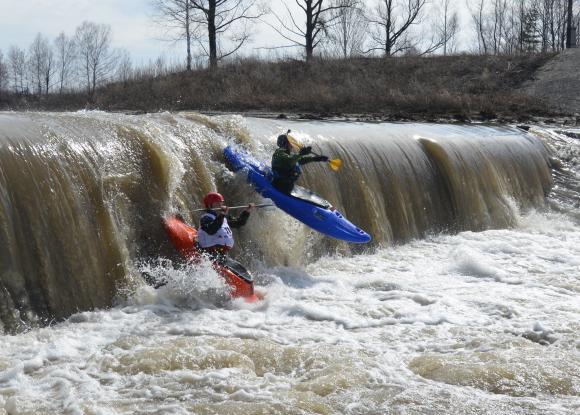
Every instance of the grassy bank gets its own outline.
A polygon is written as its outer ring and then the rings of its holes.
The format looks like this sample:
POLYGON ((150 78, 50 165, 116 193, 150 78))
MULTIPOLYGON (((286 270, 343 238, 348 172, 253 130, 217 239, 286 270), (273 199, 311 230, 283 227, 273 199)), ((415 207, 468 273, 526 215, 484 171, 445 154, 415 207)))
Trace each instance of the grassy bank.
MULTIPOLYGON (((319 60, 309 64, 295 60, 272 63, 254 60, 244 60, 222 66, 215 71, 202 70, 114 83, 100 89, 90 107, 113 111, 117 110, 148 111, 171 110, 226 111, 258 111, 326 116, 349 114, 365 114, 366 118, 393 119, 428 119, 434 117, 465 119, 469 118, 488 119, 499 117, 520 118, 553 115, 549 107, 536 99, 524 96, 517 89, 523 82, 532 78, 535 71, 553 55, 516 56, 466 56, 430 57, 363 58, 346 60, 319 60)), ((52 97, 20 104, 43 109, 70 109, 87 107, 86 98, 70 96, 66 99, 52 97)))

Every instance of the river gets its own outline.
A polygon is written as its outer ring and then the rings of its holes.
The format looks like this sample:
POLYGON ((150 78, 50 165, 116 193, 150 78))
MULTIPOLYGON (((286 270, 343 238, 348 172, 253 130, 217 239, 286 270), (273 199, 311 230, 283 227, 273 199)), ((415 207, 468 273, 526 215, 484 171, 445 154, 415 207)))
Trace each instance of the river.
POLYGON ((580 141, 554 128, 534 126, 527 132, 511 126, 408 124, 271 120, 228 115, 209 117, 193 113, 137 115, 81 112, 77 113, 0 113, 0 380, 0 414, 574 414, 580 412, 580 141), (369 246, 353 246, 318 235, 276 209, 257 210, 239 233, 233 255, 251 268, 264 300, 258 303, 224 302, 226 285, 207 263, 174 268, 171 251, 158 218, 177 211, 193 224, 204 192, 220 189, 232 205, 260 200, 240 175, 234 175, 224 165, 220 150, 227 144, 240 145, 266 161, 274 149, 276 135, 288 129, 316 150, 343 159, 345 167, 336 173, 322 164, 307 164, 302 183, 328 199, 347 217, 374 236, 369 246), (141 271, 167 279, 170 283, 156 291, 141 280, 141 271))

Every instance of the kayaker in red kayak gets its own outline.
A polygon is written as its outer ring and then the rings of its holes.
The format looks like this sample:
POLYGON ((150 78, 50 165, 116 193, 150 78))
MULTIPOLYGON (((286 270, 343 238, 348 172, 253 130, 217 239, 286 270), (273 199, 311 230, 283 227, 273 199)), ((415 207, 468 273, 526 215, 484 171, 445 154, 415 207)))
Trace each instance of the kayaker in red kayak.
POLYGON ((212 259, 220 262, 224 261, 228 251, 234 246, 234 240, 231 228, 239 228, 245 225, 255 205, 251 202, 238 218, 228 215, 228 208, 222 195, 216 192, 210 192, 205 196, 203 200, 206 210, 200 218, 200 224, 197 237, 198 244, 201 251, 209 255, 212 259))
MULTIPOLYGON (((259 293, 254 293, 254 284, 252 275, 239 263, 227 256, 228 251, 234 246, 234 241, 231 228, 238 228, 245 225, 255 205, 250 203, 238 218, 228 215, 228 208, 222 195, 215 192, 210 192, 204 197, 203 201, 206 208, 200 219, 200 226, 198 230, 187 224, 178 215, 168 215, 163 221, 165 229, 172 243, 184 259, 196 263, 200 261, 200 254, 208 255, 213 267, 231 288, 230 297, 235 298, 243 297, 246 302, 253 302, 263 297, 259 293)), ((165 285, 169 282, 164 279, 159 281, 150 275, 144 275, 145 280, 156 289, 165 285)))

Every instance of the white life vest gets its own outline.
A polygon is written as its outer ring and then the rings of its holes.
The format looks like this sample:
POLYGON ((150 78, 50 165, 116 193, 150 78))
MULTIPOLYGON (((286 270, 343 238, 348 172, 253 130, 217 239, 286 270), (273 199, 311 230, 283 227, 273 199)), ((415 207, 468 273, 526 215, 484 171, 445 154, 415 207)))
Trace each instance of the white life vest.
MULTIPOLYGON (((230 248, 234 247, 234 241, 231 229, 228 223, 227 218, 224 218, 223 223, 221 227, 215 234, 211 235, 206 232, 201 227, 198 231, 197 238, 198 243, 201 248, 209 248, 217 245, 222 246, 226 246, 230 248)), ((200 222, 205 217, 209 217, 213 220, 215 220, 217 216, 212 213, 206 213, 200 218, 200 222)))

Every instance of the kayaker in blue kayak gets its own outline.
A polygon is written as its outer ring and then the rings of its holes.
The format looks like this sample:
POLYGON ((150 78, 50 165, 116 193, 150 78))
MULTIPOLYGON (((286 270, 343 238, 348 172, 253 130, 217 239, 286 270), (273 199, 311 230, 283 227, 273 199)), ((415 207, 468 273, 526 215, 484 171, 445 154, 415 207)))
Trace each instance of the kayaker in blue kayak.
POLYGON ((241 213, 239 217, 233 217, 228 214, 228 208, 225 204, 225 199, 220 193, 214 192, 210 192, 205 196, 203 200, 206 210, 200 218, 200 226, 198 232, 197 240, 201 251, 205 252, 213 259, 222 262, 226 260, 227 253, 234 245, 234 240, 231 228, 239 228, 245 225, 255 205, 251 204, 241 213))
POLYGON ((272 159, 272 171, 273 175, 272 184, 276 189, 286 194, 290 194, 294 187, 295 183, 301 175, 301 170, 300 166, 312 162, 329 162, 329 157, 320 155, 311 155, 312 149, 310 146, 302 147, 298 153, 293 153, 293 147, 286 133, 278 136, 277 143, 278 147, 274 153, 272 159))

